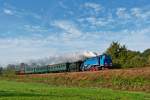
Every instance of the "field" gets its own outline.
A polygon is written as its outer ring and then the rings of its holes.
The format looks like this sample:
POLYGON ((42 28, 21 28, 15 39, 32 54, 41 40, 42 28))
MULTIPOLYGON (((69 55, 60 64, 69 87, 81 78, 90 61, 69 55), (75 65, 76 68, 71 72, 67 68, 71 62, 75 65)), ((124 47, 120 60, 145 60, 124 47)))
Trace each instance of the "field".
POLYGON ((82 72, 62 73, 58 73, 40 74, 18 75, 11 75, 13 74, 7 75, 9 74, 0 77, 0 100, 150 100, 150 67, 144 67, 144 68, 122 69, 105 70, 94 72, 82 72))
POLYGON ((108 89, 94 88, 80 88, 72 87, 74 88, 62 87, 57 87, 44 84, 36 83, 27 83, 19 82, 7 81, 1 80, 0 83, 0 100, 149 100, 150 98, 150 94, 146 93, 136 92, 127 92, 112 90, 108 89))

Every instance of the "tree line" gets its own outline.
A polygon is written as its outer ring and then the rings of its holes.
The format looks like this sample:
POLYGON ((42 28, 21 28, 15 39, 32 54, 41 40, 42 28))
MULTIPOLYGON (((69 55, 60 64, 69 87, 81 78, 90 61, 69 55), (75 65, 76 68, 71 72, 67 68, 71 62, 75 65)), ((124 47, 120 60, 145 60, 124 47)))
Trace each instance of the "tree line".
POLYGON ((149 66, 150 64, 150 49, 147 49, 143 52, 142 53, 138 51, 134 51, 127 49, 128 48, 124 45, 120 45, 120 43, 116 42, 112 42, 109 48, 107 49, 105 53, 111 55, 113 63, 113 68, 127 68, 140 67, 149 66))

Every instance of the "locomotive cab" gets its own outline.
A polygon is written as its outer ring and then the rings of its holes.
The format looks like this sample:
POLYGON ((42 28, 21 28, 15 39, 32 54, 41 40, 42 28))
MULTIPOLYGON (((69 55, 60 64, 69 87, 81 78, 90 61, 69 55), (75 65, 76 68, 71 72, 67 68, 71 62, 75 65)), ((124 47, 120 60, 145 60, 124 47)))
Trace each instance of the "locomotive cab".
POLYGON ((100 64, 101 68, 111 68, 112 66, 112 61, 110 56, 105 54, 104 55, 100 55, 100 59, 98 60, 100 60, 100 64))

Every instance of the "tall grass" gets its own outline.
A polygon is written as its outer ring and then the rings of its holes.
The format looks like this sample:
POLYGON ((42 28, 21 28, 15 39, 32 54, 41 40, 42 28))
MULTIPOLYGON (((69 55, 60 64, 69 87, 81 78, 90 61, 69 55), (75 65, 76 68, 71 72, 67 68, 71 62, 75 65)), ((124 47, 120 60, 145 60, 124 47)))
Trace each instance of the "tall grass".
POLYGON ((24 75, 18 76, 14 79, 11 80, 13 80, 25 82, 34 82, 43 83, 55 86, 59 86, 76 87, 92 87, 109 88, 121 90, 125 90, 138 91, 150 92, 150 68, 148 67, 149 68, 135 69, 131 69, 109 70, 102 71, 96 72, 88 72, 72 73, 68 73, 44 74, 28 75, 24 75))

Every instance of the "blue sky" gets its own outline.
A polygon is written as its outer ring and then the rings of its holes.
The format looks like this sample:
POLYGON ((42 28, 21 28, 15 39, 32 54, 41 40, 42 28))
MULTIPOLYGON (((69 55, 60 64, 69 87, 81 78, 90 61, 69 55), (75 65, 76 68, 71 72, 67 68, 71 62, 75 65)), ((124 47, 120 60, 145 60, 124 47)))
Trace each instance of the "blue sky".
POLYGON ((80 52, 89 51, 95 51, 101 53, 105 51, 112 41, 118 41, 122 44, 125 44, 129 49, 142 51, 145 49, 150 47, 150 0, 0 0, 0 64, 4 64, 23 61, 56 55, 60 55, 66 53, 80 52))

